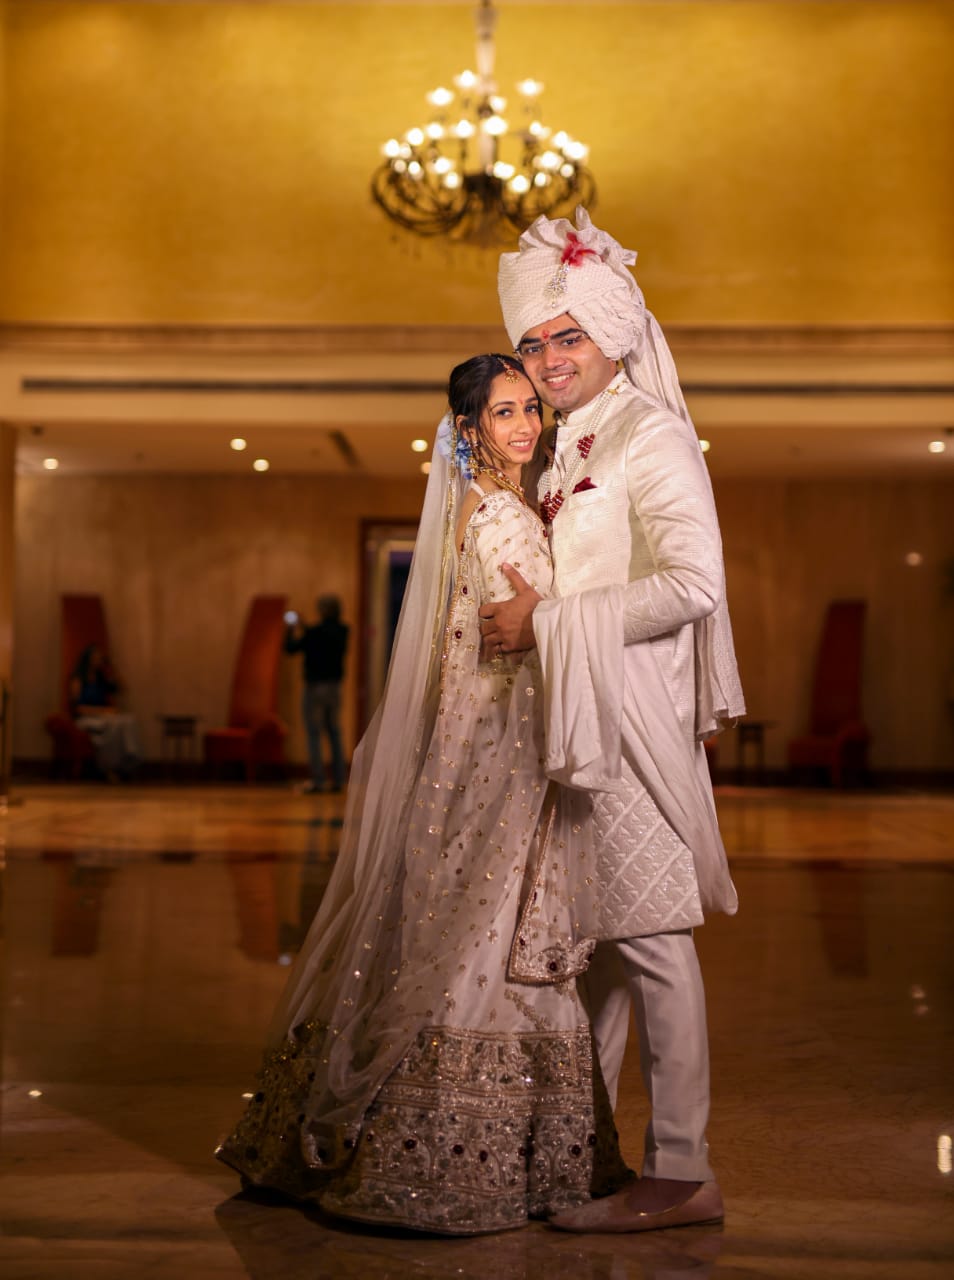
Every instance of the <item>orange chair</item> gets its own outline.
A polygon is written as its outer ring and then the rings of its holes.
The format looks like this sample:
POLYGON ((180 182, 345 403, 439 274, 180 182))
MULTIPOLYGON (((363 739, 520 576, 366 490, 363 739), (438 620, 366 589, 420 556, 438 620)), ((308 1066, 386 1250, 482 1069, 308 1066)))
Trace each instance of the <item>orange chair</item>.
POLYGON ((286 607, 286 596, 255 596, 250 604, 234 672, 227 726, 206 732, 204 736, 205 762, 212 769, 225 763, 242 763, 249 783, 254 780, 256 768, 262 764, 284 765, 284 741, 288 730, 277 714, 279 674, 285 631, 284 614, 286 607))
POLYGON ((70 712, 70 681, 85 648, 93 643, 105 652, 109 652, 108 637, 102 599, 97 595, 66 595, 61 596, 61 641, 60 710, 48 716, 43 724, 52 739, 52 758, 51 771, 54 775, 64 765, 73 778, 79 778, 85 762, 94 758, 95 748, 90 735, 76 725, 70 712))
POLYGON ((826 770, 833 786, 843 786, 847 776, 862 778, 866 771, 870 733, 863 721, 861 702, 863 645, 866 602, 862 600, 837 600, 828 605, 815 667, 809 733, 788 744, 788 764, 794 770, 813 768, 826 770))

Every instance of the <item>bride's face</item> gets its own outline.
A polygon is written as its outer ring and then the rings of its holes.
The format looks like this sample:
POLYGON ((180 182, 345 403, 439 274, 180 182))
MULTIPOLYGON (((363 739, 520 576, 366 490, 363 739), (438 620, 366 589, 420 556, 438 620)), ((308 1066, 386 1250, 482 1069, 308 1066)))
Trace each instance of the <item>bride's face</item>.
POLYGON ((481 417, 481 432, 485 445, 484 452, 491 454, 493 462, 504 470, 518 472, 530 460, 541 432, 541 421, 539 399, 530 381, 524 375, 500 373, 493 381, 487 405, 481 417))

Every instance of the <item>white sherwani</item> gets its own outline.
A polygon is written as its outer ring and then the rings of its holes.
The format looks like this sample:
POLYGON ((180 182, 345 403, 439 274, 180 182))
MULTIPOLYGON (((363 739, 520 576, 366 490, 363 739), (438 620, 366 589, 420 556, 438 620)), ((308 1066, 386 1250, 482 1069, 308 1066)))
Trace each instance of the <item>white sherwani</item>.
POLYGON ((569 415, 558 429, 551 487, 563 485, 565 498, 551 526, 555 599, 540 602, 532 615, 544 676, 548 774, 560 783, 563 840, 541 868, 534 905, 543 921, 555 919, 554 901, 571 910, 572 933, 601 938, 583 982, 601 1065, 611 1099, 615 1099, 632 1009, 639 1037, 641 1069, 651 1107, 642 1175, 690 1182, 711 1179, 705 1134, 709 1103, 708 1058, 704 991, 691 932, 707 909, 735 912, 737 901, 718 830, 702 742, 724 720, 744 711, 725 605, 721 541, 709 478, 691 425, 644 395, 621 372, 598 398, 569 415))
POLYGON ((581 792, 564 796, 597 852, 595 934, 602 938, 634 937, 689 928, 702 922, 704 908, 734 912, 737 902, 718 831, 701 738, 714 731, 719 717, 741 714, 742 706, 725 612, 721 540, 708 477, 696 437, 684 422, 644 397, 621 372, 603 395, 569 416, 558 428, 552 486, 565 482, 571 488, 551 526, 555 597, 538 605, 533 621, 543 664, 547 714, 548 774, 581 792), (578 441, 594 435, 585 460, 578 451, 578 441))

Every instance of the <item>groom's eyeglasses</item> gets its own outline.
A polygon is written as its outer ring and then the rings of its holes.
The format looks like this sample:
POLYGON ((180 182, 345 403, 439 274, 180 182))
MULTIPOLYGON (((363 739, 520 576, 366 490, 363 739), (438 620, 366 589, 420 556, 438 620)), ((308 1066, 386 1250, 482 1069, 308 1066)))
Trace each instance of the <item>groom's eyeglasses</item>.
POLYGON ((536 358, 542 355, 545 349, 549 348, 555 352, 570 351, 588 339, 588 335, 580 329, 571 329, 559 332, 548 340, 536 339, 525 339, 516 345, 515 354, 523 360, 536 358))

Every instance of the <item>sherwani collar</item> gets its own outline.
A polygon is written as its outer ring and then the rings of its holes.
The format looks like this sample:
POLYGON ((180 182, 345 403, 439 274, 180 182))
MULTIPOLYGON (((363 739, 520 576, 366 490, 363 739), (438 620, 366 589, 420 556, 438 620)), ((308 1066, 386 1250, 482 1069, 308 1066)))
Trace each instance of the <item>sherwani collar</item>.
POLYGON ((601 414, 600 409, 603 397, 607 392, 617 397, 625 387, 631 386, 625 371, 619 370, 605 389, 586 404, 566 415, 558 412, 555 416, 555 450, 557 459, 567 447, 575 444, 580 438, 588 433, 595 422, 598 427, 601 421, 605 421, 607 414, 605 409, 601 414))

